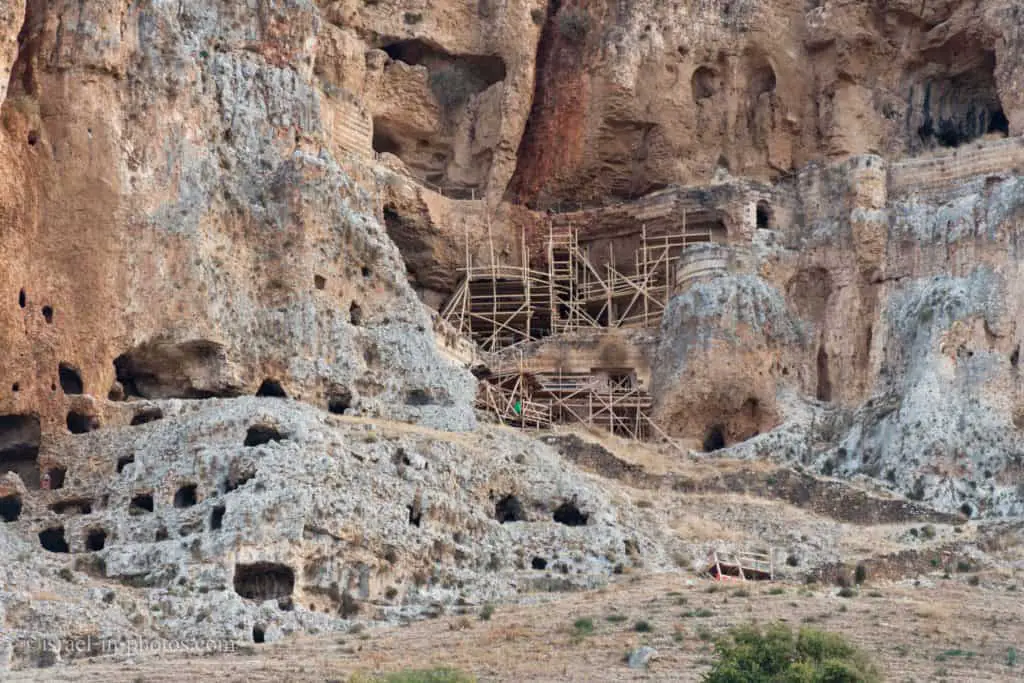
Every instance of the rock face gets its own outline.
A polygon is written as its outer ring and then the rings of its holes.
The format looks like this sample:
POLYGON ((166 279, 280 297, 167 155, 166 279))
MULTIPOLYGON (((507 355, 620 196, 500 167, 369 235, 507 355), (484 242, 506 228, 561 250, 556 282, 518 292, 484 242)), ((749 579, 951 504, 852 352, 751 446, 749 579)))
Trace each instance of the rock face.
MULTIPOLYGON (((673 533, 661 511, 639 513, 616 492, 529 436, 477 425, 473 348, 438 319, 469 263, 547 268, 544 240, 559 231, 617 264, 633 264, 639 233, 669 237, 692 227, 713 243, 685 249, 665 279, 660 326, 608 334, 595 307, 595 329, 518 348, 562 372, 636 378, 664 431, 703 452, 777 460, 805 468, 790 498, 801 500, 811 473, 864 479, 948 516, 995 517, 1024 514, 1024 387, 1021 377, 1024 173, 1024 11, 1017 0, 823 0, 703 0, 691 3, 493 0, 91 1, 0 0, 0 557, 0 631, 27 634, 132 633, 264 641, 292 632, 344 628, 355 615, 394 620, 530 591, 592 586, 629 567, 668 568, 707 549, 673 533), (37 598, 52 589, 69 603, 37 598)), ((0 666, 47 664, 4 643, 0 666)), ((766 542, 793 543, 793 529, 765 524, 766 542)), ((552 329, 560 314, 552 284, 545 313, 552 329)))
MULTIPOLYGON (((315 72, 324 20, 312 2, 239 6, 229 3, 187 3, 179 7, 110 1, 72 9, 72 5, 31 3, 24 13, 8 3, 4 10, 21 29, 3 114, 5 128, 0 143, 3 269, 0 344, 6 351, 0 362, 0 414, 39 413, 47 427, 60 427, 71 409, 95 413, 99 409, 85 396, 72 408, 68 390, 59 391, 58 366, 67 364, 88 397, 118 397, 129 383, 141 396, 189 398, 253 393, 268 378, 291 395, 326 406, 348 407, 455 428, 471 427, 472 377, 441 359, 432 348, 429 319, 406 284, 398 252, 387 238, 371 196, 325 147, 324 112, 333 106, 315 72)), ((3 56, 14 38, 3 36, 3 56)))
MULTIPOLYGON (((63 471, 60 489, 28 492, 18 479, 0 480, 0 547, 5 557, 23 559, 1 565, 0 614, 7 614, 0 664, 34 666, 33 654, 12 645, 37 633, 63 640, 92 632, 97 642, 131 633, 186 640, 253 641, 257 629, 268 642, 290 632, 339 629, 355 618, 397 620, 443 610, 459 602, 477 605, 528 590, 571 590, 597 585, 625 567, 665 568, 687 547, 650 516, 628 505, 610 504, 608 492, 562 462, 553 449, 527 436, 484 428, 472 437, 398 425, 383 427, 344 421, 321 410, 281 398, 249 398, 119 403, 105 419, 114 426, 82 436, 64 437, 51 463, 63 471), (71 596, 66 604, 31 599, 33 582, 67 564, 75 559, 58 590, 71 596), (16 517, 9 501, 20 502, 16 517)), ((64 660, 84 654, 64 652, 64 660)))

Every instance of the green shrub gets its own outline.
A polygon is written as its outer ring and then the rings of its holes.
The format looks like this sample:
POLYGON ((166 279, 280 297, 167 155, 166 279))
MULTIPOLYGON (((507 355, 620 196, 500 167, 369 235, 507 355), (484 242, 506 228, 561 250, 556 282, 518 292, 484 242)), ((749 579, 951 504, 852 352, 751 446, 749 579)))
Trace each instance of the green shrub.
POLYGON ((455 669, 445 668, 435 668, 433 669, 408 669, 397 672, 371 677, 356 675, 350 679, 351 683, 476 683, 476 678, 455 669))
POLYGON ((627 616, 623 614, 614 613, 616 614, 610 614, 605 617, 606 621, 613 623, 619 623, 623 622, 627 620, 627 616))
POLYGON ((648 633, 653 632, 654 628, 648 621, 644 620, 638 620, 634 625, 634 631, 642 633, 648 633))
POLYGON ((838 635, 804 627, 796 635, 786 625, 778 624, 764 629, 756 625, 741 626, 731 629, 728 635, 716 644, 718 659, 713 668, 704 678, 705 683, 768 683, 790 681, 804 683, 874 683, 882 680, 876 669, 865 656, 838 635))
POLYGON ((575 635, 580 636, 590 635, 594 630, 594 626, 593 619, 589 618, 578 618, 573 625, 575 635))
POLYGON ((853 598, 856 594, 855 590, 850 587, 846 586, 841 588, 838 594, 840 597, 847 598, 853 598))
POLYGON ((768 592, 769 595, 782 595, 786 592, 784 588, 780 586, 772 587, 768 592))
POLYGON ((490 604, 485 604, 480 611, 479 618, 484 621, 489 621, 493 615, 495 610, 494 606, 490 604))
POLYGON ((475 93, 484 89, 485 85, 480 78, 470 69, 458 64, 447 64, 432 70, 429 75, 429 87, 446 113, 454 110, 466 103, 475 93))

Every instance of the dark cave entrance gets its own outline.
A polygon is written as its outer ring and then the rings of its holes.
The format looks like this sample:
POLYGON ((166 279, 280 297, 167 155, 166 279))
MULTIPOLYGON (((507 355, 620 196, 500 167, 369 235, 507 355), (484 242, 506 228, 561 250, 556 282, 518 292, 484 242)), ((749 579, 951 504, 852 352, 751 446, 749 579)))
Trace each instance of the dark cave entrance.
POLYGON ((495 519, 501 523, 524 521, 524 516, 522 506, 518 498, 513 495, 506 495, 499 500, 495 505, 495 519))
POLYGON ((38 489, 40 485, 40 474, 37 460, 41 441, 41 430, 39 418, 31 415, 0 415, 0 475, 10 472, 17 474, 28 488, 38 489))
POLYGON ((723 425, 717 424, 711 426, 707 431, 703 440, 702 447, 703 452, 708 453, 714 452, 722 449, 726 447, 725 429, 723 425))
POLYGON ((580 510, 574 501, 566 501, 557 507, 553 514, 553 520, 558 523, 569 526, 585 526, 590 516, 580 510))
POLYGON ((236 565, 233 584, 235 592, 243 598, 260 602, 290 597, 294 589, 295 579, 294 571, 288 565, 261 562, 257 563, 236 565))

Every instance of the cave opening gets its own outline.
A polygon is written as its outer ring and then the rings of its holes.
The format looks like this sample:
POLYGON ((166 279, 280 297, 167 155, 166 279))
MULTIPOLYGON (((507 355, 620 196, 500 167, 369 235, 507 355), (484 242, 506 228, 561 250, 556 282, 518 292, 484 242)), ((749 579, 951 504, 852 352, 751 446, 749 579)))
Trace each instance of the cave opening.
POLYGON ((762 200, 757 203, 756 208, 756 225, 758 229, 770 229, 772 225, 773 214, 770 206, 767 202, 762 200))
POLYGON ((19 519, 23 506, 21 497, 15 494, 0 497, 0 518, 6 523, 14 522, 19 519))
POLYGON ((106 531, 102 529, 93 529, 87 532, 85 545, 87 551, 93 552, 97 552, 104 549, 107 537, 106 531))
POLYGON ((379 154, 384 154, 386 153, 401 157, 401 146, 397 139, 390 134, 387 129, 385 124, 375 119, 373 124, 372 147, 373 151, 379 154))
POLYGON ((725 429, 723 425, 719 424, 715 424, 708 428, 702 443, 702 448, 703 452, 708 453, 714 452, 722 449, 726 447, 725 429))
POLYGON ((18 303, 19 307, 24 309, 27 305, 27 297, 26 292, 23 287, 19 292, 18 299, 18 303))
POLYGON ((80 372, 69 364, 63 362, 59 364, 59 383, 64 394, 69 395, 78 395, 84 393, 84 384, 81 378, 80 372))
POLYGON ((501 523, 524 521, 525 517, 521 502, 515 495, 510 494, 501 498, 495 505, 495 519, 501 523))
POLYGON ((135 458, 134 455, 128 455, 126 456, 119 456, 117 460, 116 467, 116 472, 120 474, 124 470, 126 466, 135 462, 135 458))
POLYGON ((717 93, 720 86, 718 74, 714 69, 706 66, 701 66, 694 71, 691 78, 691 84, 692 96, 695 101, 707 99, 711 97, 717 93))
POLYGON ((290 597, 294 589, 295 581, 295 574, 291 567, 280 563, 259 562, 248 564, 236 564, 233 582, 233 586, 236 593, 243 598, 260 602, 290 597))
POLYGON ((196 505, 198 500, 197 495, 197 486, 194 484, 188 484, 180 487, 176 492, 173 499, 173 504, 175 508, 187 508, 196 505))
POLYGON ((144 343, 115 358, 114 363, 116 377, 126 396, 153 399, 196 399, 236 397, 241 394, 240 387, 225 379, 229 362, 227 349, 220 343, 208 340, 197 339, 178 343, 155 342, 144 343))
POLYGON ((137 412, 133 417, 130 423, 130 426, 137 426, 160 420, 163 418, 163 413, 161 409, 155 406, 143 409, 137 412))
POLYGON ((253 642, 256 644, 263 644, 265 641, 265 628, 261 625, 254 625, 252 630, 253 642))
POLYGON ((817 383, 816 396, 818 400, 828 402, 832 401, 832 387, 829 375, 829 358, 824 346, 820 344, 817 356, 817 383))
POLYGON ((531 565, 532 569, 537 570, 542 570, 546 569, 547 565, 547 561, 544 557, 534 556, 531 561, 531 565))
POLYGON ((147 493, 134 495, 129 504, 129 515, 137 515, 145 513, 152 513, 154 510, 154 500, 152 494, 147 493))
POLYGON ((1001 103, 995 78, 996 57, 994 52, 974 46, 961 46, 959 58, 954 62, 948 62, 948 55, 939 50, 931 51, 927 56, 935 61, 928 65, 932 71, 922 84, 911 88, 909 125, 916 125, 917 140, 911 142, 912 147, 938 147, 955 148, 981 137, 994 134, 1005 136, 1009 135, 1009 122, 1001 103), (951 73, 957 68, 961 69, 970 64, 974 65, 956 73, 951 73), (938 75, 933 75, 936 67, 941 71, 938 75))
POLYGON ((265 424, 255 424, 248 428, 244 442, 244 446, 249 447, 253 447, 267 444, 273 441, 279 442, 288 438, 274 426, 265 424))
POLYGON ((218 530, 222 528, 223 523, 223 519, 226 513, 226 506, 222 505, 218 505, 212 509, 210 517, 210 526, 211 530, 218 530))
POLYGON ((69 546, 66 540, 64 526, 48 528, 38 533, 38 537, 42 548, 52 553, 69 553, 69 546))
POLYGON ((363 319, 363 315, 362 308, 354 300, 350 306, 349 312, 350 314, 350 321, 353 326, 361 326, 363 319))
POLYGON ((409 524, 416 527, 420 527, 422 522, 422 512, 417 505, 407 505, 408 515, 408 520, 409 524))
POLYGON ((263 381, 257 391, 256 396, 261 397, 288 398, 287 393, 279 381, 268 378, 263 381))
POLYGON ((54 467, 51 467, 46 470, 45 474, 49 482, 49 488, 52 490, 60 489, 64 487, 67 470, 67 468, 62 466, 58 466, 54 467))
POLYGON ((338 414, 344 414, 346 410, 350 408, 352 403, 352 392, 343 388, 334 388, 327 394, 327 405, 329 413, 338 414))
POLYGON ((37 489, 40 485, 40 476, 38 460, 41 438, 41 429, 39 417, 31 415, 0 415, 0 475, 9 472, 16 473, 27 487, 37 489))
POLYGON ((89 415, 72 409, 67 415, 66 422, 67 429, 70 433, 78 435, 87 433, 98 429, 100 425, 99 420, 96 416, 89 415))
POLYGON ((92 500, 80 497, 67 499, 53 503, 49 506, 50 510, 59 515, 72 514, 86 515, 92 513, 92 500))
POLYGON ((586 526, 590 516, 580 510, 574 501, 565 501, 556 508, 553 514, 553 520, 558 523, 568 526, 586 526))

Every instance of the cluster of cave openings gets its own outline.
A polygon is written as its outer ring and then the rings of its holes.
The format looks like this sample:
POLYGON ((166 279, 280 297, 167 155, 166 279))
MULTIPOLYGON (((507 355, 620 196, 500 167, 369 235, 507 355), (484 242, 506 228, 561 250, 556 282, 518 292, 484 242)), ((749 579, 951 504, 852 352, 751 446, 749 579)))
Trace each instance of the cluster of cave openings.
POLYGON ((41 437, 41 429, 38 417, 31 415, 0 415, 0 475, 10 472, 17 474, 28 488, 40 489, 40 475, 38 459, 41 437))
POLYGON ((291 597, 295 583, 295 573, 289 566, 283 564, 266 562, 258 562, 250 564, 239 564, 235 566, 234 581, 233 585, 236 593, 243 598, 260 602, 291 597))

